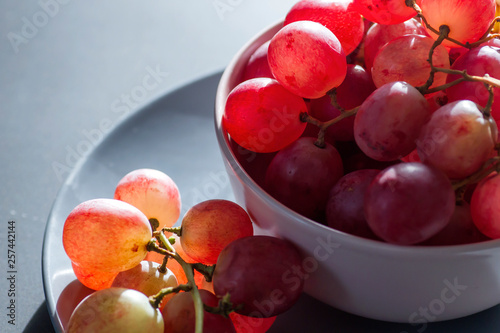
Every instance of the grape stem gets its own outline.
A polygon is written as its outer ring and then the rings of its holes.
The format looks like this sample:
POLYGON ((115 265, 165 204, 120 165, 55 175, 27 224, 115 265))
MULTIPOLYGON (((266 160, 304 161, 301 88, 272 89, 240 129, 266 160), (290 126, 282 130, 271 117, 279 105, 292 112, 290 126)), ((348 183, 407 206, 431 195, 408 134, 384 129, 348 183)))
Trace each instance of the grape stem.
POLYGON ((430 49, 427 61, 430 65, 431 69, 428 79, 425 84, 421 86, 416 88, 423 94, 427 93, 429 87, 433 84, 436 71, 436 67, 433 64, 433 55, 435 50, 443 41, 448 35, 451 29, 446 25, 442 25, 439 29, 439 36, 434 42, 430 49))
POLYGON ((221 315, 225 317, 225 318, 229 318, 229 314, 237 309, 238 308, 235 308, 230 300, 230 295, 231 294, 227 293, 220 299, 217 307, 213 307, 206 305, 204 307, 205 311, 209 312, 209 313, 221 315))
POLYGON ((317 141, 316 139, 315 145, 320 148, 325 148, 325 134, 328 127, 346 118, 354 115, 358 112, 359 106, 350 110, 344 111, 338 116, 330 120, 323 122, 312 116, 307 113, 301 113, 300 118, 301 121, 309 123, 319 127, 319 131, 317 141))
POLYGON ((182 227, 164 227, 163 229, 162 227, 162 232, 168 232, 173 233, 180 237, 181 237, 182 233, 182 227))
MULTIPOLYGON (((155 251, 167 255, 172 258, 176 260, 181 266, 185 274, 188 281, 185 288, 189 288, 192 295, 194 304, 196 321, 195 324, 195 333, 203 333, 204 304, 203 303, 198 289, 195 283, 194 278, 194 274, 193 267, 185 261, 183 259, 175 250, 172 245, 163 232, 156 231, 153 234, 158 241, 160 245, 155 244, 156 246, 151 245, 151 241, 148 245, 148 249, 151 248, 155 251)), ((166 291, 166 292, 170 293, 170 291, 166 291)))
POLYGON ((160 305, 164 297, 170 294, 181 292, 181 291, 188 292, 192 290, 192 287, 188 284, 182 284, 175 287, 169 287, 161 289, 157 294, 152 296, 149 298, 150 302, 150 303, 154 308, 158 308, 160 305))

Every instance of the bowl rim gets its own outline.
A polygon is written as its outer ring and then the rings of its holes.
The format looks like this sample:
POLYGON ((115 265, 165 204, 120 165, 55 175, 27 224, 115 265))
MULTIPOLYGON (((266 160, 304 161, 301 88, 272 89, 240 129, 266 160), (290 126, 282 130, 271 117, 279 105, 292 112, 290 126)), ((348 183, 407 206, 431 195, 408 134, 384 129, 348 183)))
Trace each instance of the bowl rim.
POLYGON ((241 76, 241 72, 249 57, 261 44, 270 39, 283 25, 283 20, 279 20, 260 31, 243 45, 232 58, 223 72, 216 91, 214 121, 217 140, 223 157, 242 182, 274 209, 298 222, 304 227, 318 234, 331 235, 344 247, 359 251, 370 251, 389 257, 405 257, 426 258, 430 255, 444 257, 486 252, 500 249, 500 239, 493 239, 475 243, 455 245, 403 245, 393 244, 352 235, 335 229, 298 214, 275 199, 251 178, 238 161, 231 148, 227 132, 222 127, 222 117, 227 96, 237 83, 241 76))

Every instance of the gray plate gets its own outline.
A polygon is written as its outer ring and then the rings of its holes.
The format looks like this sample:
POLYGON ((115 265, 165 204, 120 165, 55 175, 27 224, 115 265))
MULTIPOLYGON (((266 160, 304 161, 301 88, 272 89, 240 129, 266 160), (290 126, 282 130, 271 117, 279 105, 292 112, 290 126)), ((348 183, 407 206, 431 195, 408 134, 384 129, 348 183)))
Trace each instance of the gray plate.
MULTIPOLYGON (((56 331, 62 332, 74 307, 91 291, 77 281, 62 245, 62 231, 65 219, 74 207, 85 200, 102 197, 112 198, 116 184, 126 173, 138 168, 156 168, 168 174, 177 184, 181 192, 183 212, 196 203, 213 198, 234 199, 218 148, 214 130, 213 113, 215 93, 221 73, 217 73, 174 91, 157 100, 132 115, 119 125, 75 168, 62 187, 55 201, 46 227, 42 259, 43 280, 49 312, 56 331)), ((336 310, 304 295, 295 307, 279 317, 269 332, 360 332, 428 333, 461 332, 487 333, 500 331, 500 306, 466 318, 442 323, 413 325, 388 323, 365 319, 336 310)))

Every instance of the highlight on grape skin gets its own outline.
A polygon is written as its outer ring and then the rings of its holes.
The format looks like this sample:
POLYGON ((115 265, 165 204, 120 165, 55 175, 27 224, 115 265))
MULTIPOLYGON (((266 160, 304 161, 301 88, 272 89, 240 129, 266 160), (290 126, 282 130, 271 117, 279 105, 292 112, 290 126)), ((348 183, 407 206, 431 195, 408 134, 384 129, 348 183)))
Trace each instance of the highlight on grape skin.
POLYGON ((63 230, 63 246, 69 258, 76 264, 89 270, 106 271, 114 272, 129 269, 138 264, 147 254, 146 246, 152 236, 152 230, 148 219, 139 209, 125 202, 113 199, 100 198, 88 200, 76 206, 66 219, 63 230))
POLYGON ((340 85, 345 78, 347 66, 346 55, 337 37, 327 28, 319 23, 311 21, 297 21, 288 24, 275 34, 271 40, 268 51, 268 59, 271 70, 275 78, 287 89, 298 96, 311 99, 322 97, 330 90, 340 85))
POLYGON ((181 206, 181 200, 179 190, 173 180, 166 174, 158 170, 144 168, 131 171, 122 178, 117 184, 114 195, 115 199, 124 201, 129 203, 141 210, 149 219, 155 218, 159 223, 159 228, 173 226, 180 216, 181 206))
POLYGON ((224 127, 232 139, 243 147, 251 151, 265 153, 278 151, 299 138, 305 129, 306 124, 300 120, 300 113, 307 113, 307 107, 303 99, 284 88, 278 81, 268 78, 255 78, 241 83, 234 88, 228 96, 222 121, 224 127))

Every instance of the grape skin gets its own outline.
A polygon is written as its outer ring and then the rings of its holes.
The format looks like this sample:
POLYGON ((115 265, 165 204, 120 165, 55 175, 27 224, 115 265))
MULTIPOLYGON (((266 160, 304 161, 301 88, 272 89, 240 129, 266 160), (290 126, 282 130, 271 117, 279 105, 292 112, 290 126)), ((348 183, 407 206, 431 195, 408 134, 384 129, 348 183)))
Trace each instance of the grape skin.
POLYGON ((375 178, 366 190, 364 210, 368 224, 375 234, 387 242, 402 245, 410 245, 420 243, 435 235, 447 225, 453 213, 455 205, 455 194, 449 179, 439 170, 419 162, 410 162, 406 163, 400 163, 382 170, 375 178))
POLYGON ((130 172, 123 177, 119 182, 116 187, 114 195, 115 199, 124 201, 129 203, 141 210, 149 219, 154 218, 158 220, 160 229, 164 227, 169 227, 175 224, 180 215, 181 207, 181 200, 178 188, 174 181, 167 175, 159 170, 149 169, 138 169, 130 172))
POLYGON ((73 271, 78 280, 85 286, 93 290, 99 290, 111 287, 115 277, 117 276, 119 272, 100 271, 92 270, 88 270, 83 267, 81 267, 72 262, 73 271))
POLYGON ((325 207, 329 192, 331 188, 343 174, 342 160, 337 150, 332 145, 325 143, 325 148, 320 148, 315 145, 316 138, 302 137, 278 153, 271 162, 266 172, 265 181, 265 190, 276 199, 294 211, 309 218, 319 220, 324 213, 325 207))
MULTIPOLYGON (((461 71, 466 70, 469 75, 483 76, 486 74, 494 78, 500 79, 500 42, 493 41, 471 50, 459 57, 450 68, 461 71)), ((481 82, 462 82, 454 86, 447 88, 446 92, 450 102, 465 99, 470 100, 484 107, 488 101, 489 95, 488 91, 481 82)), ((493 87, 494 99, 491 111, 491 114, 496 121, 500 121, 500 88, 493 87)), ((450 74, 447 78, 447 83, 457 80, 462 75, 456 75, 450 74)))
POLYGON ((343 176, 333 187, 330 192, 328 201, 326 207, 326 212, 327 222, 329 226, 340 231, 361 237, 372 239, 378 239, 370 228, 366 221, 363 209, 364 205, 364 196, 367 188, 371 182, 380 171, 376 169, 361 169, 349 173, 343 176))
MULTIPOLYGON (((404 81, 415 87, 423 85, 428 79, 431 68, 427 60, 429 57, 429 52, 434 42, 432 38, 420 35, 405 35, 392 40, 384 45, 375 57, 372 69, 372 76, 375 86, 380 87, 387 83, 397 81, 404 81)), ((448 52, 444 46, 440 45, 434 49, 432 58, 434 66, 439 68, 450 69, 450 64, 448 52)), ((446 83, 447 73, 438 72, 434 76, 434 81, 430 88, 442 85, 446 83)))
POLYGON ((150 305, 149 300, 144 294, 134 290, 122 288, 107 288, 93 293, 82 300, 72 313, 67 326, 66 333, 113 333, 117 332, 130 333, 144 332, 153 333, 161 333, 165 330, 162 316, 159 310, 154 308, 150 305))
MULTIPOLYGON (((356 8, 362 16, 371 21, 376 23, 388 25, 400 23, 405 21, 415 16, 416 12, 411 8, 407 7, 404 0, 354 0, 353 2, 356 8)), ((418 4, 420 1, 417 1, 418 4)))
POLYGON ((297 139, 305 129, 306 123, 300 121, 300 113, 307 113, 307 107, 303 99, 288 91, 278 81, 268 78, 255 78, 241 83, 234 88, 228 96, 222 121, 224 128, 233 140, 241 146, 251 151, 263 153, 275 152, 283 148, 297 139))
POLYGON ((223 248, 236 239, 253 235, 253 227, 251 219, 245 210, 240 206, 232 201, 219 199, 213 199, 204 201, 193 206, 186 213, 182 221, 180 242, 185 253, 191 258, 197 262, 207 265, 212 265, 216 263, 219 255, 223 248))
POLYGON ((302 0, 295 3, 286 15, 284 25, 297 21, 306 20, 317 22, 325 26, 334 33, 339 40, 343 48, 346 55, 354 51, 363 39, 364 33, 364 23, 362 17, 354 8, 352 0, 302 0))
MULTIPOLYGON (((171 333, 183 333, 195 331, 195 309, 193 301, 193 295, 189 292, 181 292, 174 295, 164 308, 162 312, 164 324, 164 331, 171 333)), ((205 311, 203 318, 203 333, 237 333, 231 320, 218 314, 213 314, 205 311)), ((199 292, 202 302, 209 306, 216 307, 218 304, 218 298, 210 292, 201 288, 199 292)))
POLYGON ((221 296, 230 293, 232 303, 241 306, 236 312, 244 315, 261 318, 272 317, 284 312, 295 304, 303 290, 304 276, 301 265, 301 257, 295 246, 287 241, 275 237, 258 235, 243 238, 236 240, 227 246, 220 254, 213 276, 213 283, 215 294, 221 296))
POLYGON ((75 207, 66 219, 63 229, 63 246, 70 260, 88 271, 104 271, 115 272, 130 269, 139 263, 147 254, 146 245, 152 237, 152 230, 148 219, 139 209, 123 201, 112 199, 93 199, 84 202, 75 207))
MULTIPOLYGON (((362 104, 363 102, 375 89, 371 76, 364 68, 359 65, 348 64, 347 68, 346 77, 340 86, 336 88, 337 101, 338 105, 346 110, 352 109, 362 104)), ((341 111, 334 106, 329 95, 317 99, 310 100, 309 111, 310 115, 319 120, 324 121, 330 120, 340 115, 341 111)), ((335 124, 331 125, 326 131, 326 135, 332 144, 335 140, 344 141, 350 141, 354 140, 354 135, 353 131, 354 123, 354 117, 351 116, 343 119, 335 124)), ((316 126, 315 136, 319 132, 316 126)))
POLYGON ((253 78, 264 77, 270 78, 274 78, 271 71, 267 58, 269 43, 270 45, 270 40, 261 45, 253 52, 248 61, 245 67, 242 82, 253 78))
MULTIPOLYGON (((464 43, 476 41, 487 32, 487 29, 495 17, 495 0, 477 0, 473 1, 453 0, 421 0, 421 7, 423 14, 430 25, 438 30, 441 25, 447 25, 450 29, 449 37, 464 43)), ((442 45, 448 47, 456 47, 456 44, 447 40, 443 40, 442 45)), ((426 28, 430 36, 436 39, 437 35, 426 28)))
POLYGON ((416 148, 415 140, 418 136, 422 127, 428 120, 431 114, 427 101, 417 89, 405 82, 398 81, 385 84, 373 92, 360 107, 355 117, 354 130, 356 143, 367 156, 380 161, 390 161, 398 159, 407 155, 416 148))
POLYGON ((416 19, 413 18, 401 23, 390 25, 376 24, 378 23, 373 24, 368 30, 366 34, 363 46, 364 48, 364 60, 366 69, 371 73, 371 69, 376 55, 383 46, 387 43, 398 37, 410 34, 419 35, 427 35, 426 30, 416 19))
POLYGON ((475 103, 468 100, 462 100, 446 104, 433 113, 428 123, 424 125, 417 141, 417 152, 422 162, 433 165, 441 170, 451 179, 461 179, 470 175, 479 169, 484 162, 492 155, 496 138, 496 125, 492 119, 485 119, 475 103))
POLYGON ((346 55, 337 37, 327 28, 319 23, 311 21, 297 21, 288 24, 279 30, 271 40, 268 51, 268 59, 271 70, 274 76, 286 89, 299 96, 311 99, 322 97, 330 90, 340 85, 345 78, 347 65, 346 55))
POLYGON ((500 207, 498 204, 498 199, 500 195, 500 178, 496 172, 494 172, 482 180, 473 191, 470 205, 472 217, 475 224, 480 231, 487 236, 493 239, 497 239, 500 238, 500 207))

